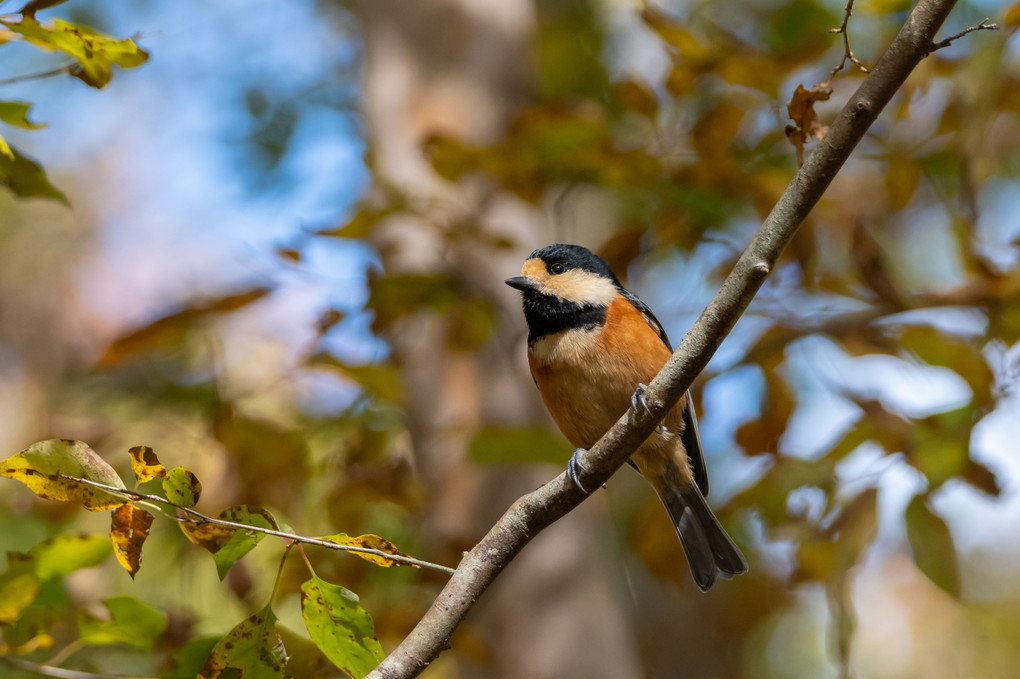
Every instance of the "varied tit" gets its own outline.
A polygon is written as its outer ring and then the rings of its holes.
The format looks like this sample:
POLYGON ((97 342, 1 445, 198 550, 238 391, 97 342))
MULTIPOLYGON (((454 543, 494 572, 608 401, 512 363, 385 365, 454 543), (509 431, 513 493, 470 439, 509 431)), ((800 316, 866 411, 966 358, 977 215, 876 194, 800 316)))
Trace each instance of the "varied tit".
MULTIPOLYGON (((553 419, 576 450, 568 465, 568 476, 586 493, 577 476, 578 453, 594 445, 631 405, 647 407, 643 399, 645 384, 651 381, 671 356, 672 348, 664 329, 649 309, 638 297, 624 288, 603 259, 581 246, 556 244, 534 251, 523 266, 522 275, 505 280, 508 285, 523 292, 523 308, 528 327, 528 358, 532 376, 553 419)), ((664 504, 684 548, 696 585, 706 592, 719 576, 727 578, 747 572, 746 560, 707 505, 708 478, 689 392, 668 412, 658 430, 643 443, 628 461, 649 481, 664 504)))

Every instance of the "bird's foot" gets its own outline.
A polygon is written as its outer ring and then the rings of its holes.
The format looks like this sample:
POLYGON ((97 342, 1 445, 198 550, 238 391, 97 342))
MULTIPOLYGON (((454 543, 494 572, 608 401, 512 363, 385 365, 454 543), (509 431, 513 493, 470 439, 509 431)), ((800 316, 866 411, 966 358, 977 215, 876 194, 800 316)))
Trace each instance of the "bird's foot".
POLYGON ((584 468, 579 459, 580 454, 587 452, 587 449, 577 447, 568 462, 566 472, 568 477, 586 496, 590 492, 581 484, 579 477, 579 471, 583 471, 584 468))
POLYGON ((631 402, 632 408, 636 411, 644 410, 646 414, 650 414, 649 406, 645 394, 648 386, 640 382, 631 396, 631 402))
MULTIPOLYGON (((645 394, 648 386, 640 382, 631 397, 631 405, 636 412, 642 410, 647 414, 651 414, 650 409, 645 394)), ((666 427, 660 422, 657 426, 655 432, 661 436, 666 434, 666 427)))

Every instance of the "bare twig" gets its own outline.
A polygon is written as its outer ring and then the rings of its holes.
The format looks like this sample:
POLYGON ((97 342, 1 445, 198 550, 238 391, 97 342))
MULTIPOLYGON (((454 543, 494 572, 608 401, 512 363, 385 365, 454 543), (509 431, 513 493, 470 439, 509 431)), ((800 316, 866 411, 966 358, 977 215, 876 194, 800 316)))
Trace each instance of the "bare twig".
POLYGON ((41 676, 50 677, 57 679, 156 679, 153 677, 143 677, 123 675, 114 675, 94 673, 67 669, 33 662, 20 658, 5 656, 0 656, 0 664, 5 664, 14 669, 37 674, 41 676))
POLYGON ((867 74, 871 72, 854 54, 850 47, 847 26, 852 13, 853 4, 855 0, 848 0, 846 5, 843 21, 840 27, 829 29, 829 33, 834 34, 842 33, 844 45, 844 54, 842 59, 838 65, 830 72, 827 80, 818 87, 827 87, 832 81, 837 73, 843 69, 847 60, 849 60, 863 72, 867 74))
POLYGON ((451 568, 405 555, 394 554, 371 548, 342 545, 320 539, 307 537, 266 528, 239 523, 211 517, 158 496, 140 493, 96 482, 82 478, 59 474, 61 478, 104 490, 109 493, 133 501, 146 501, 176 508, 189 516, 185 517, 165 515, 174 520, 198 525, 209 524, 280 537, 288 541, 320 546, 328 549, 373 555, 405 565, 433 569, 452 575, 455 571, 451 568))
MULTIPOLYGON (((955 0, 921 0, 871 74, 849 100, 813 154, 804 163, 711 302, 645 392, 648 408, 628 412, 583 456, 583 486, 598 487, 624 463, 686 391, 749 304, 800 225, 876 118, 920 61, 928 54, 933 38, 955 4, 955 0)), ((404 679, 419 675, 449 644, 451 635, 486 589, 535 535, 578 505, 586 496, 562 473, 557 478, 517 500, 464 559, 418 625, 368 677, 372 679, 404 679)))
POLYGON ((977 25, 972 26, 956 34, 938 42, 933 42, 928 50, 928 54, 938 50, 949 46, 954 41, 965 35, 975 31, 984 30, 998 30, 998 25, 986 23, 990 20, 987 17, 977 25))
POLYGON ((13 84, 28 81, 41 79, 70 73, 76 62, 71 62, 60 67, 46 71, 16 76, 4 79, 0 79, 0 86, 13 84))

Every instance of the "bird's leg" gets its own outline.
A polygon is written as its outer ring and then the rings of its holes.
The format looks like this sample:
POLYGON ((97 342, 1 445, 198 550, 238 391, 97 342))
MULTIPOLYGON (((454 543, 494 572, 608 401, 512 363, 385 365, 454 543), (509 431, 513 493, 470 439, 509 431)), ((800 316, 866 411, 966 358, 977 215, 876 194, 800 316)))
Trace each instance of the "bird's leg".
POLYGON ((566 472, 568 477, 581 491, 587 495, 589 493, 580 482, 579 475, 579 470, 583 470, 584 468, 579 459, 580 454, 587 452, 587 449, 581 448, 577 448, 569 459, 566 472))
MULTIPOLYGON (((648 386, 640 382, 631 397, 631 404, 635 411, 644 410, 646 414, 651 414, 645 394, 648 386)), ((657 426, 655 432, 660 435, 665 435, 666 431, 665 427, 661 421, 657 426)))

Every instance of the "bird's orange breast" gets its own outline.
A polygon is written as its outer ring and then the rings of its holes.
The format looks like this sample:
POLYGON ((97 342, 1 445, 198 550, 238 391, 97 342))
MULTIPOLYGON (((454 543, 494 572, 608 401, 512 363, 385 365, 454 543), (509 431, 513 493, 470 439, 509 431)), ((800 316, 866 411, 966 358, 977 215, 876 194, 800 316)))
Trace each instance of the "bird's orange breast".
MULTIPOLYGON (((576 447, 588 448, 595 443, 630 406, 630 398, 639 383, 648 383, 658 372, 669 358, 671 351, 638 310, 621 295, 608 305, 604 324, 598 327, 570 329, 541 338, 529 347, 528 355, 530 368, 548 410, 567 439, 576 447)), ((667 425, 675 418, 671 412, 667 425)))

